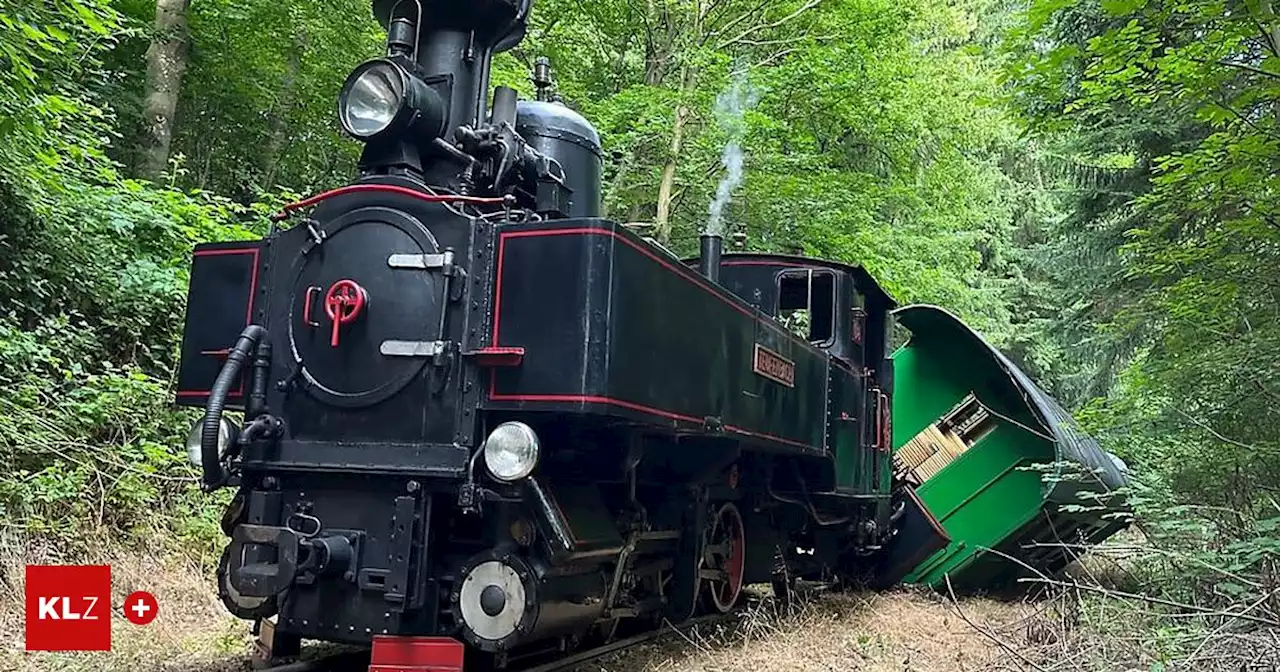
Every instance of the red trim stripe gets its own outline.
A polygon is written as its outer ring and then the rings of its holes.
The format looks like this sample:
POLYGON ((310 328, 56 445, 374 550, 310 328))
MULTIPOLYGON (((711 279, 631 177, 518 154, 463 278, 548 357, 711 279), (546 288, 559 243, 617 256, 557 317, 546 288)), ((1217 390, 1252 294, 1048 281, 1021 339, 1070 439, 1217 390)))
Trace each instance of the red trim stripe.
POLYGON ((507 232, 499 234, 497 273, 495 280, 494 323, 492 345, 497 345, 499 341, 500 315, 502 291, 502 279, 505 243, 508 238, 514 238, 568 235, 605 235, 620 241, 644 255, 670 271, 702 289, 734 310, 757 321, 798 345, 824 357, 827 353, 779 326, 772 318, 765 316, 725 295, 695 272, 686 267, 672 264, 617 231, 599 228, 580 227, 576 228, 507 232))
MULTIPOLYGON (((616 231, 598 228, 580 227, 577 228, 506 232, 499 234, 491 347, 499 347, 501 303, 506 239, 511 238, 536 237, 563 235, 605 235, 620 241, 717 298, 736 311, 753 319, 813 351, 826 357, 825 352, 802 340, 773 323, 771 318, 762 316, 724 296, 693 272, 670 263, 616 231)), ((701 425, 704 419, 634 402, 602 396, 564 394, 501 394, 496 391, 496 371, 491 371, 489 397, 490 401, 598 404, 614 406, 669 419, 701 425)), ((724 425, 725 431, 812 450, 820 450, 813 445, 765 433, 756 432, 732 425, 724 425)))
POLYGON ((808 267, 820 268, 820 267, 794 262, 789 262, 762 260, 728 260, 721 263, 722 266, 770 266, 794 268, 810 268, 808 267))
MULTIPOLYGON (((491 385, 490 400, 495 401, 567 403, 598 404, 614 406, 679 421, 701 425, 704 419, 638 403, 602 396, 563 394, 497 394, 491 385)), ((766 433, 755 432, 733 425, 724 425, 725 430, 730 432, 818 451, 816 446, 766 433)))

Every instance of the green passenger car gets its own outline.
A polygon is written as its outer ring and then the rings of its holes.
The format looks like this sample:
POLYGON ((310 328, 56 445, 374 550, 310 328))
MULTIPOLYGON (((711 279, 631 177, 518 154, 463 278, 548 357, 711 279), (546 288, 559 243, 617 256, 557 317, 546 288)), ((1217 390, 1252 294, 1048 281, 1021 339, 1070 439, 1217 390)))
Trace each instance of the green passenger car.
POLYGON ((893 434, 897 475, 916 485, 916 493, 950 538, 949 544, 920 563, 905 577, 907 582, 944 587, 947 575, 956 590, 997 590, 1036 572, 1050 575, 1064 568, 1085 548, 1098 543, 1125 527, 1127 504, 1119 489, 1128 481, 1125 465, 1082 432, 1058 403, 1041 390, 1005 356, 952 314, 933 306, 909 306, 896 311, 897 322, 911 332, 910 340, 894 354, 893 434))

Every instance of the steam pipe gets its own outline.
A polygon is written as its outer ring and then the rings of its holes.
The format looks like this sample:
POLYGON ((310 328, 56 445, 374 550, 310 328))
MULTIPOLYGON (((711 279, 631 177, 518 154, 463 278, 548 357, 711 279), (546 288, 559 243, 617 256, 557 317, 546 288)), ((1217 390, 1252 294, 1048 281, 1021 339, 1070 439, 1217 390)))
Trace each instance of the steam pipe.
POLYGON ((719 282, 721 259, 723 244, 722 236, 704 233, 700 238, 699 272, 713 282, 719 282))
POLYGON ((272 346, 270 342, 264 340, 257 344, 251 370, 252 372, 248 398, 246 402, 245 414, 247 419, 254 419, 267 412, 266 400, 267 386, 272 354, 272 346))
POLYGON ((226 478, 226 471, 223 467, 218 452, 218 439, 223 411, 232 385, 237 381, 241 368, 257 345, 266 334, 265 327, 252 324, 245 328, 228 354, 227 358, 210 390, 203 422, 201 437, 201 449, 203 473, 203 490, 211 491, 222 485, 226 478))
POLYGON ((508 87, 500 86, 495 89, 493 106, 491 112, 491 120, 493 124, 498 125, 505 123, 513 129, 515 128, 518 98, 515 90, 508 87))

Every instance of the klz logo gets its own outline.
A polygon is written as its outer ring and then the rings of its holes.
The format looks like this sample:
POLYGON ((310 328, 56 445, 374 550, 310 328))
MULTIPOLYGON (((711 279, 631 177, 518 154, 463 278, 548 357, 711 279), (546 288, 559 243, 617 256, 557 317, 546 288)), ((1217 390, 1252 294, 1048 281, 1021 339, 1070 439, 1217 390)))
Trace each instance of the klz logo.
POLYGON ((94 608, 100 599, 96 597, 82 597, 85 604, 83 611, 79 612, 73 610, 70 597, 38 597, 39 611, 38 620, 98 620, 98 615, 94 612, 94 608))
POLYGON ((111 626, 110 607, 111 575, 109 566, 36 566, 28 565, 26 571, 25 609, 26 619, 26 650, 31 651, 105 651, 111 649, 111 626))

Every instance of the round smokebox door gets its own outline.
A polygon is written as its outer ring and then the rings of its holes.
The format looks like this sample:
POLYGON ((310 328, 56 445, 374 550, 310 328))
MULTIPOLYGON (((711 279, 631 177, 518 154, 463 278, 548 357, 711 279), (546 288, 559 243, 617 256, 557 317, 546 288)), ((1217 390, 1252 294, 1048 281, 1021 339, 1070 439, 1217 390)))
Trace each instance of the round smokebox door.
POLYGON ((307 392, 324 402, 342 406, 366 406, 380 402, 399 391, 421 372, 428 359, 423 357, 383 355, 379 347, 386 341, 434 342, 439 336, 441 274, 436 270, 393 268, 387 263, 391 255, 437 254, 439 248, 429 230, 415 219, 393 209, 376 207, 353 211, 323 226, 325 241, 298 258, 290 308, 290 344, 307 392))

